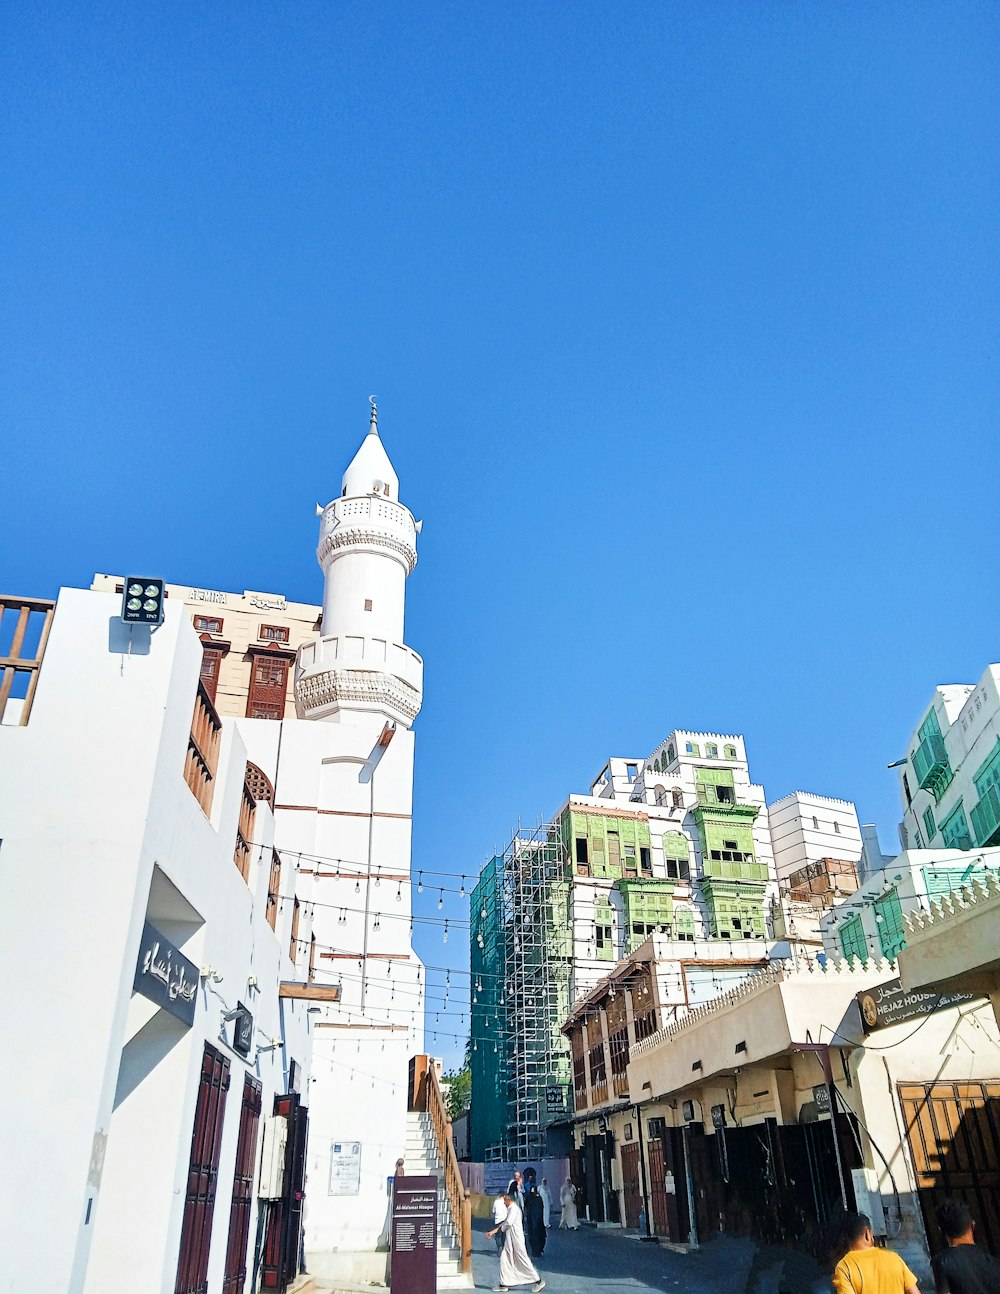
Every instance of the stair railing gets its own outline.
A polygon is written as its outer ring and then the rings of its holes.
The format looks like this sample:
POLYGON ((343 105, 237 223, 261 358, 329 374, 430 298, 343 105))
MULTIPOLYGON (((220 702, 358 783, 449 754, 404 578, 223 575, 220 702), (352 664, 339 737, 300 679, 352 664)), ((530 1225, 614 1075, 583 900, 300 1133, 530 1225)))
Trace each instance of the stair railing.
POLYGON ((460 1268, 462 1272, 470 1272, 472 1264, 472 1207, 471 1198, 462 1179, 452 1134, 452 1122, 439 1081, 436 1064, 428 1057, 426 1071, 426 1108, 430 1116, 444 1170, 445 1186, 460 1239, 460 1268))

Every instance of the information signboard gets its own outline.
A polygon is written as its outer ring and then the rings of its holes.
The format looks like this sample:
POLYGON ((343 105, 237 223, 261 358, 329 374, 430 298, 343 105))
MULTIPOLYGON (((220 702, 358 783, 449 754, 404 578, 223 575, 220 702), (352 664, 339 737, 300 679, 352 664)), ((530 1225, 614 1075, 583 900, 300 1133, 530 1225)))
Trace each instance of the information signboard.
POLYGON ((420 1177, 398 1177, 393 1191, 391 1237, 391 1280, 393 1289, 403 1290, 408 1294, 437 1294, 437 1214, 438 1180, 434 1176, 420 1177))
POLYGON ((975 995, 930 993, 903 990, 899 977, 856 994, 865 1033, 933 1013, 951 1006, 972 1001, 975 995))
POLYGON ((331 1143, 330 1173, 328 1191, 329 1196, 342 1196, 357 1195, 360 1189, 361 1143, 354 1141, 335 1142, 331 1143))

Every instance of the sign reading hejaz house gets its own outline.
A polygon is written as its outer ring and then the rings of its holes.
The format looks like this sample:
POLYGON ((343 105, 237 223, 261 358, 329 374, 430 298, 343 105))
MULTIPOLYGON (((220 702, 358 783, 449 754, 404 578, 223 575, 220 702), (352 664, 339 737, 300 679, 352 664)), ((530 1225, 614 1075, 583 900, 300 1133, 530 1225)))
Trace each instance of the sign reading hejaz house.
POLYGON ((899 977, 857 994, 857 999, 864 1028, 866 1032, 896 1024, 943 1009, 949 1006, 973 1000, 974 995, 962 994, 941 994, 907 991, 903 989, 899 977))
POLYGON ((163 935, 147 922, 144 925, 132 991, 139 993, 189 1026, 194 1020, 199 979, 198 968, 172 945, 163 935))
POLYGON ((392 1204, 391 1251, 391 1279, 393 1288, 403 1290, 408 1294, 435 1294, 437 1259, 437 1201, 438 1181, 436 1177, 405 1177, 396 1178, 392 1204))

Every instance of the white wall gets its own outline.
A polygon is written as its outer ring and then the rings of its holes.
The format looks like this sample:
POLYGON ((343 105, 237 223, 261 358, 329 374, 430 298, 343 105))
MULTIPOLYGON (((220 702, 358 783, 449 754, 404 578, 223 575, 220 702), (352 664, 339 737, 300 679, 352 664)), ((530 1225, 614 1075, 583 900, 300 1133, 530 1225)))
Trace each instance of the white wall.
MULTIPOLYGON (((267 864, 253 860, 249 888, 232 862, 246 753, 239 739, 229 733, 221 755, 210 821, 182 779, 202 650, 182 605, 168 606, 165 625, 152 634, 122 628, 115 594, 61 591, 29 725, 0 731, 0 780, 6 913, 0 960, 5 980, 27 986, 3 998, 0 1029, 20 1043, 0 1061, 3 1095, 26 1132, 7 1140, 4 1208, 19 1222, 0 1277, 0 1289, 105 1290, 118 1287, 126 1269, 133 1289, 173 1290, 195 1097, 204 1040, 228 1054, 232 1069, 213 1233, 209 1289, 218 1290, 225 1253, 235 1145, 245 1063, 219 1040, 221 1013, 241 999, 254 1013, 258 1038, 284 1032, 286 1047, 255 1059, 267 1112, 292 1057, 308 1071, 308 1029, 302 1003, 286 1003, 281 1026, 277 980, 292 977, 285 930, 276 935, 263 919, 267 864), (169 933, 197 965, 212 963, 221 981, 199 988, 194 1025, 181 1028, 131 994, 136 957, 146 915, 174 923, 169 933)), ((258 840, 270 832, 267 810, 258 813, 258 840)))

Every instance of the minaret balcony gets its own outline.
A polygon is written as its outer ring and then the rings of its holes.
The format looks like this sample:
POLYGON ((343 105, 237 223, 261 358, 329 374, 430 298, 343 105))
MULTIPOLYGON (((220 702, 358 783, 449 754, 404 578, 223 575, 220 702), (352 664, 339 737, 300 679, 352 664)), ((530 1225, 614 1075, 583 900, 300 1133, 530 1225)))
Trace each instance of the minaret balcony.
POLYGON ((413 516, 405 506, 378 495, 336 498, 323 510, 317 558, 322 567, 346 551, 368 550, 387 553, 403 563, 408 573, 412 573, 417 561, 416 542, 417 528, 413 516))
POLYGON ((321 638, 305 644, 299 649, 295 670, 296 711, 299 718, 321 719, 343 710, 367 710, 386 713, 409 728, 419 711, 422 701, 423 662, 421 657, 406 645, 375 637, 343 635, 321 638))

